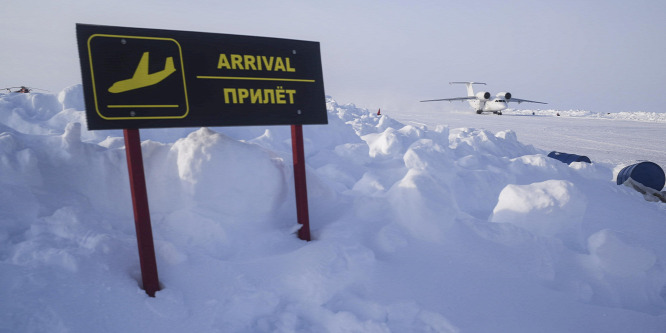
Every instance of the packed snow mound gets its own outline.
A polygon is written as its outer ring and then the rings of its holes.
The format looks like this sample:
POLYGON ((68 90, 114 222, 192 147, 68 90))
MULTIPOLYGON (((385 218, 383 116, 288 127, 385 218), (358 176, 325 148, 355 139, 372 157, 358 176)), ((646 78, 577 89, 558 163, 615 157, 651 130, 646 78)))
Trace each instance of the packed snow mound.
POLYGON ((507 185, 500 193, 498 201, 490 218, 491 222, 510 223, 516 225, 529 231, 535 235, 550 237, 560 236, 570 243, 578 245, 581 240, 583 218, 587 205, 586 198, 570 181, 554 180, 547 181, 525 185, 507 185))
POLYGON ((188 128, 140 130, 160 282, 163 288, 151 299, 139 287, 140 275, 123 138, 120 131, 86 131, 81 85, 64 89, 60 94, 8 94, 0 96, 0 299, 0 331, 25 332, 157 331, 162 332, 583 332, 661 332, 666 325, 666 210, 661 202, 646 202, 639 193, 613 182, 613 165, 578 163, 564 164, 521 142, 513 131, 491 132, 482 129, 405 126, 394 119, 327 98, 328 125, 304 126, 310 218, 313 242, 298 241, 289 127, 188 128))

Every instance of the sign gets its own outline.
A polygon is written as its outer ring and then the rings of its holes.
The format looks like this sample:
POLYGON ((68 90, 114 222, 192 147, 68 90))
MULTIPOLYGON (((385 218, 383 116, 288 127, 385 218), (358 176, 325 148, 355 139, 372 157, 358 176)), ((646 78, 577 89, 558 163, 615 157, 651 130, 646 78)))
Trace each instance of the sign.
POLYGON ((105 129, 257 125, 286 125, 327 124, 327 118, 319 42, 236 35, 77 24, 76 28, 84 91, 88 130, 105 129))

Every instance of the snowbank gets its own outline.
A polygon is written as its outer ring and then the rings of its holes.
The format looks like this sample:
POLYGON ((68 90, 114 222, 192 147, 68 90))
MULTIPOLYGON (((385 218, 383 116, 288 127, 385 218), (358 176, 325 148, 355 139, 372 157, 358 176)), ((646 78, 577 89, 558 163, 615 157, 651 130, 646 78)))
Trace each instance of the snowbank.
POLYGON ((297 239, 289 128, 285 127, 212 128, 141 130, 142 142, 160 281, 164 288, 151 299, 139 288, 140 275, 123 143, 119 130, 90 132, 85 130, 81 86, 73 86, 57 94, 8 94, 0 96, 0 297, 0 331, 17 332, 450 332, 661 332, 666 325, 666 241, 666 211, 662 203, 645 201, 639 193, 613 183, 611 165, 578 163, 568 165, 547 157, 544 152, 521 143, 512 131, 494 133, 480 129, 405 126, 389 117, 327 99, 329 126, 304 126, 311 223, 314 241, 307 243, 297 239))

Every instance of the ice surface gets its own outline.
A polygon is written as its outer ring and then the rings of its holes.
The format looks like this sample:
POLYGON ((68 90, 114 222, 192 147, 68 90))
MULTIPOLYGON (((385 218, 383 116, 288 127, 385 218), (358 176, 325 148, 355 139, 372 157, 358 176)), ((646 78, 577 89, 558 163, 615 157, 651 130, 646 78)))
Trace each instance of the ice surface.
MULTIPOLYGON (((663 332, 666 327, 666 205, 648 201, 629 187, 615 185, 613 175, 622 163, 643 152, 644 160, 666 161, 665 152, 643 146, 647 136, 637 137, 634 150, 621 148, 609 159, 589 154, 594 163, 565 164, 545 156, 551 150, 588 154, 549 146, 545 122, 563 117, 528 117, 530 122, 502 123, 493 128, 490 116, 448 116, 399 114, 408 124, 327 98, 329 126, 304 126, 312 242, 297 240, 289 127, 200 128, 141 130, 142 144, 161 289, 152 299, 139 288, 140 274, 123 141, 121 131, 86 131, 81 86, 71 86, 56 94, 0 94, 0 332, 585 332, 663 332), (522 137, 541 137, 540 145, 522 142, 522 137)), ((614 122, 584 111, 563 113, 584 122, 577 125, 599 140, 598 128, 610 129, 603 139, 605 147, 625 147, 626 137, 614 135, 639 124, 664 131, 666 123, 647 113, 631 113, 614 122)), ((567 141, 584 146, 588 138, 568 132, 567 141)))

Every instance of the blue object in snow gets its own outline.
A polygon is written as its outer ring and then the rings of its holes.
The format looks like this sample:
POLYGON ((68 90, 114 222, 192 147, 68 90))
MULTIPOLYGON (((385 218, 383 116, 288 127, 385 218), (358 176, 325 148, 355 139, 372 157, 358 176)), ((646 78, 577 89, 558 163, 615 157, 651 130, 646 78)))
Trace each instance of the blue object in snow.
POLYGON ((666 178, 664 172, 660 166, 652 162, 647 161, 627 166, 618 173, 616 181, 618 185, 623 184, 629 177, 647 187, 651 188, 657 191, 661 191, 666 182, 666 178))
POLYGON ((553 151, 547 155, 548 157, 556 159, 562 162, 567 164, 571 164, 573 162, 582 162, 591 163, 591 160, 586 156, 571 154, 553 151))

